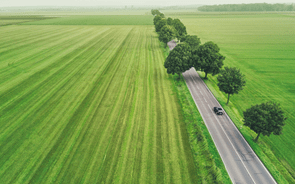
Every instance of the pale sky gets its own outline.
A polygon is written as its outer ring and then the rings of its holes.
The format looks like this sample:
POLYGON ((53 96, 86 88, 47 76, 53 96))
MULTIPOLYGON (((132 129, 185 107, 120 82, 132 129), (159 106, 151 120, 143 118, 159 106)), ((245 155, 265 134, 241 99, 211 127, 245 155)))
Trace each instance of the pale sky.
POLYGON ((209 5, 216 4, 237 4, 246 3, 244 4, 251 3, 291 3, 295 3, 295 0, 0 0, 0 7, 15 6, 94 6, 117 5, 137 5, 135 6, 142 5, 157 5, 161 6, 166 5, 168 6, 173 5, 184 5, 205 4, 209 5))

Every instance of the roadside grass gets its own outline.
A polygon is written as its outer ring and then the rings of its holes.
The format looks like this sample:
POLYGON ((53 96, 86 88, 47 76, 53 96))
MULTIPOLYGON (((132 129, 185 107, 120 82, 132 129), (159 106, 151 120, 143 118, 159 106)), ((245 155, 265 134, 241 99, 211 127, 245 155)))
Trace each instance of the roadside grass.
MULTIPOLYGON (((178 75, 170 76, 170 80, 173 85, 173 90, 177 95, 179 103, 181 106, 181 111, 182 115, 186 128, 190 144, 190 147, 192 151, 195 165, 198 171, 198 179, 195 183, 232 183, 227 172, 222 160, 215 146, 211 136, 197 108, 184 79, 182 75, 178 80, 178 75)), ((170 51, 168 47, 165 47, 164 43, 161 43, 161 47, 165 58, 168 56, 170 51)))
MULTIPOLYGON (((215 13, 215 15, 210 14, 207 18, 205 13, 201 16, 195 15, 176 16, 181 19, 186 26, 189 34, 197 34, 201 39, 202 43, 208 41, 212 41, 218 44, 221 49, 221 53, 226 55, 225 66, 234 66, 240 68, 242 73, 246 75, 247 83, 244 90, 230 98, 230 104, 226 107, 226 95, 220 92, 217 86, 217 82, 216 77, 210 77, 205 82, 217 98, 220 103, 227 112, 237 127, 242 133, 253 149, 267 167, 278 183, 295 183, 295 159, 294 154, 295 148, 294 135, 295 127, 295 112, 294 108, 295 100, 294 86, 295 82, 294 53, 295 34, 291 31, 294 30, 295 20, 292 16, 282 13, 253 14, 246 17, 233 14, 215 13), (257 144, 253 142, 256 134, 248 128, 243 126, 243 112, 252 105, 268 101, 272 100, 280 103, 288 118, 283 129, 283 134, 279 136, 261 136, 257 144)), ((204 74, 200 73, 201 77, 204 74)))
POLYGON ((0 52, 0 173, 1 183, 136 183, 194 183, 199 179, 195 165, 177 96, 163 67, 164 57, 157 38, 152 26, 52 26, 48 25, 28 26, 23 25, 19 26, 12 25, 0 28, 0 36, 0 52))
POLYGON ((153 25, 153 18, 152 16, 142 15, 72 15, 68 16, 65 16, 53 19, 44 20, 35 22, 31 22, 23 23, 23 25, 153 25))

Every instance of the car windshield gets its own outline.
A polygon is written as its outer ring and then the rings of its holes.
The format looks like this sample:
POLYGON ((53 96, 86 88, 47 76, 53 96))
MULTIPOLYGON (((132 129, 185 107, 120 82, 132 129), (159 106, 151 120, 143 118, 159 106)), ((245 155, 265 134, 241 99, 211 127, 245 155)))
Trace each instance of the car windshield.
POLYGON ((223 110, 220 108, 218 108, 218 110, 223 110))

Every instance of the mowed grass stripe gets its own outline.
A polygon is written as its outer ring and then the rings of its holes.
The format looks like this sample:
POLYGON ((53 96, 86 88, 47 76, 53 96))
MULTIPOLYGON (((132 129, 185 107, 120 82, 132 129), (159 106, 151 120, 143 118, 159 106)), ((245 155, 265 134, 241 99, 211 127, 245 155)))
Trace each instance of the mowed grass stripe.
MULTIPOLYGON (((30 83, 35 85, 39 84, 37 80, 41 81, 42 81, 43 77, 44 76, 48 77, 48 74, 54 73, 55 69, 59 69, 60 66, 62 66, 66 65, 66 62, 61 62, 66 59, 67 59, 73 55, 72 51, 78 51, 79 54, 78 48, 79 50, 79 46, 75 45, 77 43, 85 40, 87 38, 83 37, 82 37, 76 40, 79 40, 74 42, 66 40, 77 39, 74 37, 70 37, 63 41, 64 44, 69 44, 69 47, 66 49, 56 49, 60 47, 60 45, 54 45, 54 46, 50 48, 53 49, 58 50, 59 53, 53 52, 53 51, 49 54, 55 56, 47 58, 35 67, 32 66, 32 67, 29 72, 19 76, 15 76, 15 80, 19 82, 18 86, 13 86, 13 82, 10 81, 9 86, 16 88, 17 90, 7 88, 8 85, 3 86, 2 90, 3 89, 7 90, 2 92, 10 95, 10 96, 5 98, 11 101, 11 95, 12 97, 14 92, 19 93, 20 93, 20 89, 24 90, 26 89, 22 89, 24 84, 25 85, 29 86, 31 84, 27 84, 30 83), (31 80, 35 78, 36 80, 31 80), (35 76, 38 75, 38 78, 35 76), (8 89, 11 91, 7 92, 9 90, 8 89)), ((0 101, 4 102, 4 98, 5 96, 3 93, 0 101)), ((34 62, 34 56, 31 56, 31 58, 34 62)), ((80 37, 82 35, 75 35, 76 37, 80 37)), ((102 31, 105 32, 106 30, 102 31)), ((30 58, 27 59, 30 60, 30 58)), ((83 32, 86 33, 88 32, 83 32)), ((58 43, 61 44, 63 43, 58 43)))
MULTIPOLYGON (((107 174, 107 178, 106 182, 118 182, 119 178, 122 180, 120 182, 126 183, 124 182, 130 183, 130 179, 132 179, 133 175, 131 171, 132 167, 130 164, 130 159, 134 158, 132 153, 133 143, 134 139, 133 130, 135 126, 134 124, 135 110, 134 105, 137 100, 137 96, 138 92, 136 89, 137 85, 135 80, 139 78, 138 77, 137 73, 140 59, 136 61, 137 56, 137 52, 140 50, 139 43, 141 29, 136 29, 133 34, 134 36, 131 41, 129 46, 130 52, 121 59, 126 62, 126 61, 131 60, 127 66, 123 84, 121 88, 122 98, 122 102, 117 105, 117 111, 119 111, 118 117, 119 121, 115 122, 118 127, 114 130, 112 137, 117 144, 113 144, 107 149, 114 150, 119 154, 109 163, 112 166, 107 174), (120 177, 120 172, 127 172, 131 177, 127 178, 125 177, 121 178, 117 177, 111 177, 116 175, 120 177), (115 132, 120 132, 120 137, 115 138, 118 133, 115 132), (129 167, 122 168, 120 167, 129 165, 129 167), (129 140, 133 138, 133 142, 129 140)), ((118 72, 121 73, 125 70, 124 69, 119 69, 118 72)), ((109 122, 114 121, 110 119, 109 122)), ((113 112, 116 113, 116 110, 113 112)))
MULTIPOLYGON (((64 68, 73 65, 74 63, 81 64, 80 59, 77 57, 85 52, 89 48, 93 45, 86 41, 92 41, 94 37, 90 37, 90 40, 86 39, 85 45, 86 44, 90 45, 89 46, 77 53, 69 60, 67 60, 63 57, 59 59, 54 63, 55 65, 51 65, 38 72, 33 75, 28 79, 22 81, 23 85, 15 86, 15 89, 10 90, 5 93, 0 97, 2 104, 1 111, 3 120, 14 120, 10 118, 16 118, 12 111, 18 112, 22 109, 23 110, 28 110, 29 106, 34 105, 31 100, 28 106, 23 107, 19 107, 19 104, 23 104, 22 100, 28 101, 30 99, 32 100, 39 101, 37 97, 42 98, 46 93, 48 93, 45 89, 46 85, 49 90, 52 86, 46 83, 55 83, 61 81, 56 79, 60 78, 61 72, 68 77, 69 73, 64 71, 64 68), (5 106, 5 100, 10 98, 10 102, 9 106, 5 106), (51 76, 47 74, 51 72, 46 71, 54 68, 51 66, 54 66, 56 70, 52 71, 51 76), (37 89, 42 90, 44 94, 35 92, 37 89), (9 113, 13 116, 4 116, 5 113, 9 113), (11 101, 15 96, 18 99, 11 101), (60 64, 58 68, 55 63, 60 64), (31 86, 31 88, 26 88, 26 86, 31 86), (39 94, 36 97, 35 93, 39 94), (9 98, 5 95, 10 95, 9 98), (21 93, 22 91, 23 89, 23 93, 21 93), (61 61, 66 60, 63 62, 61 61), (31 96, 30 98, 27 97, 31 96)), ((75 65, 73 68, 74 69, 78 68, 75 65)), ((68 53, 69 56, 74 53, 68 53)), ((101 35, 94 35, 99 37, 101 35)), ((4 128, 2 126, 0 130, 4 128)), ((22 113, 18 115, 23 115, 22 113)))
MULTIPOLYGON (((194 168, 194 164, 193 164, 191 151, 187 142, 186 143, 187 138, 187 134, 185 129, 183 125, 181 127, 181 118, 179 114, 179 109, 177 109, 175 103, 168 103, 170 102, 177 101, 175 94, 172 94, 172 89, 171 91, 167 90, 171 87, 165 70, 159 70, 161 75, 160 74, 161 78, 159 79, 162 93, 163 95, 164 101, 162 102, 166 108, 165 114, 167 115, 163 118, 166 118, 164 122, 167 122, 167 130, 172 137, 177 137, 176 141, 170 141, 173 145, 169 146, 173 149, 176 149, 172 155, 172 167, 175 171, 173 181, 185 181, 188 183, 196 181, 195 178, 195 173, 193 172, 194 168), (187 167, 187 170, 182 169, 187 167), (180 168, 176 170, 177 166, 180 168), (177 175, 178 172, 181 175, 177 175)), ((159 68, 163 66, 162 59, 158 57, 156 60, 159 68)), ((165 130, 163 130, 163 134, 165 135, 165 130)), ((168 135, 166 139, 169 139, 168 135)), ((160 56, 159 52, 158 56, 160 56)), ((171 152, 170 150, 167 151, 171 152)), ((169 159, 164 159, 167 160, 169 159)))
MULTIPOLYGON (((87 96, 79 107, 76 111, 76 112, 70 121, 74 121, 75 122, 71 122, 71 126, 79 126, 76 124, 81 123, 79 124, 83 123, 84 125, 83 118, 87 118, 87 115, 84 114, 83 111, 86 112, 89 110, 86 108, 84 108, 86 104, 87 106, 93 101, 91 100, 94 94, 95 95, 100 94, 95 92, 95 90, 99 89, 99 87, 98 85, 94 85, 94 88, 89 92, 87 96), (81 114, 81 110, 83 110, 82 112, 81 114)), ((56 145, 61 152, 63 150, 61 149, 64 145, 65 144, 70 145, 66 142, 74 142, 68 140, 74 137, 71 135, 75 135, 71 132, 66 132, 68 131, 66 127, 64 130, 64 132, 69 136, 66 136, 63 134, 60 135, 60 141, 57 141, 56 145)), ((61 178, 66 179, 69 181, 70 181, 75 178, 75 177, 70 174, 73 172, 67 172, 66 175, 61 178)), ((54 156, 58 156, 58 153, 59 152, 55 151, 54 150, 53 148, 52 151, 56 152, 54 156)), ((71 167, 68 169, 72 169, 76 170, 78 168, 76 167, 71 167)), ((39 177, 39 175, 37 173, 35 176, 39 177)), ((108 67, 108 69, 112 68, 113 67, 108 67)), ((78 159, 74 161, 79 161, 79 159, 78 159)), ((51 159, 54 160, 54 157, 51 159)), ((95 81, 98 82, 98 80, 95 81)), ((84 155, 83 153, 82 156, 84 155)), ((73 164, 75 163, 70 163, 73 164)))
POLYGON ((0 77, 2 78, 1 82, 3 86, 7 87, 6 83, 12 86, 18 84, 22 80, 30 76, 34 71, 38 71, 56 61, 56 59, 60 59, 61 55, 64 54, 71 52, 70 48, 74 48, 73 46, 81 41, 81 39, 75 39, 75 37, 79 38, 80 37, 86 39, 81 35, 86 35, 90 33, 88 29, 84 31, 80 30, 79 32, 75 31, 67 36, 62 34, 61 37, 57 37, 54 43, 52 39, 50 44, 44 44, 47 46, 41 47, 33 46, 29 52, 18 54, 18 59, 11 59, 11 61, 8 60, 8 64, 1 71, 0 77), (11 66, 10 66, 9 62, 12 62, 11 66))
MULTIPOLYGON (((15 100, 10 105, 14 104, 0 121, 7 120, 6 127, 1 129, 0 140, 0 148, 4 150, 0 156, 8 155, 0 165, 0 177, 7 183, 139 183, 194 183, 195 168, 189 166, 189 160, 193 163, 192 156, 188 154, 190 149, 184 150, 188 141, 184 141, 181 128, 178 102, 172 92, 171 84, 163 66, 164 58, 152 26, 99 26, 95 27, 84 27, 78 30, 84 30, 88 35, 68 37, 70 43, 75 43, 76 49, 69 50, 54 61, 49 60, 42 62, 61 63, 55 67, 45 66, 42 75, 36 75, 30 79, 35 81, 39 84, 29 83, 22 92, 14 94, 15 100), (157 177, 157 173, 161 174, 162 178, 157 177), (157 159, 161 159, 160 164, 157 159)), ((59 49, 53 45, 53 52, 59 49)), ((0 106, 1 110, 9 107, 0 106)))
MULTIPOLYGON (((126 96, 127 96, 121 88, 124 86, 124 82, 121 82, 115 78, 122 78, 120 75, 120 71, 122 66, 123 60, 124 62, 123 56, 126 51, 127 46, 131 44, 131 39, 130 38, 133 33, 132 30, 126 38, 126 43, 122 44, 116 55, 113 62, 117 64, 116 68, 109 68, 114 71, 112 71, 112 75, 107 90, 102 98, 97 111, 101 111, 105 114, 109 115, 102 118, 100 118, 95 115, 91 123, 94 123, 98 121, 101 123, 105 123, 109 126, 104 130, 110 134, 105 134, 101 136, 101 140, 100 144, 104 142, 105 149, 100 149, 103 150, 101 154, 104 158, 104 162, 98 165, 93 169, 99 169, 98 173, 102 173, 97 176, 98 183, 101 179, 102 180, 107 182, 109 176, 114 176, 111 174, 106 174, 114 169, 111 168, 118 162, 114 161, 113 162, 110 160, 116 160, 116 155, 116 150, 120 149, 121 144, 116 142, 116 136, 120 136, 124 135, 124 127, 121 127, 121 123, 122 119, 120 116, 122 109, 123 109, 121 104, 116 103, 123 97, 124 101, 126 101, 126 96), (103 112, 105 108, 101 108, 109 104, 111 103, 114 104, 103 112), (109 163, 106 166, 105 163, 109 163)), ((122 70, 128 75, 128 70, 122 70)), ((129 106, 126 103, 126 110, 129 106)), ((98 140, 93 139, 94 143, 98 140)))
POLYGON ((140 121, 141 123, 140 131, 139 133, 141 137, 141 148, 140 165, 141 167, 137 169, 141 172, 137 175, 141 176, 138 179, 136 178, 133 179, 138 183, 147 183, 146 181, 148 178, 147 166, 148 154, 149 139, 148 132, 149 134, 150 121, 151 117, 150 116, 150 105, 151 107, 150 98, 151 92, 149 86, 151 85, 150 80, 150 73, 151 57, 151 35, 149 31, 149 27, 145 30, 146 32, 144 49, 145 53, 144 55, 145 61, 142 65, 142 68, 144 68, 144 72, 141 72, 141 77, 143 86, 142 88, 142 92, 137 94, 142 94, 142 107, 141 105, 142 116, 140 121))
MULTIPOLYGON (((19 48, 7 47, 6 55, 5 52, 1 54, 1 58, 6 61, 0 66, 2 66, 0 70, 2 75, 7 73, 12 70, 16 70, 15 72, 19 72, 18 70, 23 70, 19 73, 25 73, 31 67, 28 62, 31 62, 31 64, 37 64, 49 57, 58 53, 58 50, 52 46, 59 46, 58 48, 61 50, 67 48, 68 45, 66 41, 71 40, 70 38, 78 35, 82 36, 84 31, 90 31, 86 29, 82 30, 83 29, 79 29, 67 28, 65 27, 61 30, 51 30, 54 32, 58 32, 59 34, 48 36, 47 39, 36 41, 36 37, 29 39, 39 43, 37 44, 33 44, 35 43, 24 45, 22 49, 19 48), (36 62, 37 58, 41 61, 36 62), (52 50, 56 51, 57 53, 52 52, 52 50)), ((45 33, 48 35, 51 33, 45 33)))
MULTIPOLYGON (((155 148, 154 146, 156 137, 155 134, 155 126, 156 124, 154 119, 155 115, 154 102, 155 91, 153 85, 154 87, 154 66, 155 64, 153 54, 155 53, 151 52, 149 54, 150 61, 154 61, 150 62, 149 67, 149 73, 150 71, 149 80, 149 102, 150 106, 149 110, 149 122, 147 138, 148 141, 144 141, 147 145, 147 161, 148 159, 147 165, 147 169, 145 174, 147 175, 146 180, 147 181, 151 183, 156 183, 156 169, 155 164, 156 159, 155 148)), ((153 51, 156 49, 154 45, 155 45, 155 35, 150 35, 151 41, 150 45, 151 49, 149 50, 153 51)))
MULTIPOLYGON (((9 47, 14 46, 19 46, 25 44, 27 45, 29 43, 26 41, 30 41, 32 36, 40 38, 46 35, 54 30, 58 29, 58 27, 48 26, 43 26, 38 29, 32 29, 32 27, 30 26, 15 26, 17 25, 13 26, 2 27, 0 30, 1 35, 6 35, 2 37, 1 38, 1 42, 3 42, 0 47, 0 52, 2 52, 6 50, 8 50, 9 47)), ((59 27, 59 30, 62 30, 62 27, 59 27)))
POLYGON ((135 135, 136 133, 136 142, 134 151, 135 153, 135 157, 133 161, 132 165, 134 165, 132 173, 132 178, 131 183, 140 183, 141 173, 140 171, 142 167, 143 162, 142 158, 145 153, 143 151, 143 147, 144 141, 143 143, 145 127, 147 122, 147 117, 148 97, 148 73, 149 69, 148 65, 149 61, 148 54, 148 49, 146 46, 150 43, 148 42, 149 34, 149 28, 146 27, 139 32, 143 34, 141 34, 140 38, 142 38, 140 46, 140 52, 138 52, 138 56, 137 56, 142 62, 139 63, 139 68, 141 68, 144 70, 138 70, 137 91, 138 89, 137 95, 138 95, 135 107, 136 110, 134 123, 139 122, 137 128, 134 132, 135 135), (138 84, 142 84, 141 86, 138 84), (142 114, 140 115, 136 115, 138 114, 142 114))
POLYGON ((61 160, 62 160, 62 159, 61 158, 61 160))
POLYGON ((19 41, 19 43, 8 42, 6 43, 11 43, 10 47, 9 45, 4 47, 1 52, 1 56, 4 59, 8 58, 8 61, 11 60, 13 61, 16 57, 17 56, 16 53, 22 53, 28 51, 33 48, 38 48, 38 46, 43 46, 47 44, 52 40, 59 40, 56 37, 60 36, 61 39, 65 34, 70 32, 73 30, 77 30, 77 28, 73 27, 69 29, 63 29, 59 31, 54 31, 54 32, 51 30, 45 32, 40 35, 36 36, 35 39, 31 39, 23 41, 19 41))
POLYGON ((125 158, 121 160, 117 170, 118 174, 118 183, 137 183, 133 181, 139 179, 139 170, 135 170, 134 166, 135 167, 141 165, 141 160, 138 160, 138 157, 136 157, 136 150, 140 150, 138 143, 141 140, 136 136, 140 132, 139 128, 138 130, 139 124, 144 124, 145 122, 139 120, 139 114, 144 112, 138 112, 138 103, 142 103, 139 105, 143 105, 141 96, 142 92, 140 89, 139 81, 140 79, 140 68, 144 67, 142 61, 142 57, 140 54, 142 51, 142 45, 145 44, 145 29, 142 28, 138 30, 136 41, 136 45, 133 50, 134 50, 131 57, 134 63, 132 73, 132 80, 127 82, 133 87, 134 91, 133 98, 131 106, 130 114, 128 114, 128 111, 123 113, 127 116, 126 122, 130 125, 127 128, 127 134, 124 139, 124 144, 123 146, 124 154, 121 156, 125 158), (128 173, 131 177, 128 178, 124 177, 128 173))
MULTIPOLYGON (((24 85, 15 86, 15 89, 10 90, 5 93, 1 95, 1 100, 2 104, 1 111, 4 116, 5 112, 9 113, 13 110, 19 111, 22 108, 18 109, 14 107, 16 107, 20 104, 22 99, 28 99, 26 95, 28 95, 33 96, 36 101, 40 100, 33 94, 32 93, 38 89, 44 89, 44 85, 45 85, 49 82, 59 82, 58 80, 54 80, 53 76, 54 77, 56 78, 60 76, 58 76, 53 75, 60 71, 61 72, 62 72, 61 68, 57 68, 57 70, 50 75, 47 74, 49 73, 45 70, 48 70, 52 68, 52 66, 48 67, 44 69, 46 72, 42 71, 40 73, 40 71, 31 76, 30 78, 23 81, 24 85), (4 105, 5 99, 10 99, 13 103, 8 106, 8 107, 4 105), (11 100, 15 97, 19 97, 18 98, 15 102, 11 100), (24 88, 27 86, 25 85, 33 87, 33 89, 28 88, 24 88), (11 95, 9 98, 5 97, 6 94, 11 95), (41 77, 43 76, 38 74, 41 73, 45 77, 41 77), (37 80, 32 80, 32 79, 36 79, 37 80), (30 82, 32 83, 30 85, 29 81, 30 82), (37 86, 35 88, 34 84, 35 85, 37 86), (23 93, 20 92, 25 92, 23 93)), ((60 65, 63 67, 67 66, 66 65, 67 64, 71 63, 72 60, 68 61, 70 62, 64 65, 60 65)), ((56 61, 59 63, 63 63, 60 61, 64 58, 60 58, 62 59, 56 61)), ((43 94, 40 94, 41 98, 42 98, 43 94)), ((10 118, 9 116, 8 120, 12 120, 10 118)), ((45 91, 47 94, 46 90, 42 90, 45 91)), ((3 115, 2 118, 4 118, 3 115)))
MULTIPOLYGON (((62 133, 59 136, 59 140, 56 142, 55 147, 52 148, 51 151, 53 155, 51 157, 50 153, 46 156, 50 158, 48 158, 44 160, 46 163, 47 159, 52 160, 59 158, 60 162, 64 162, 66 161, 66 160, 59 156, 59 153, 63 151, 63 149, 69 150, 68 151, 68 155, 72 149, 74 145, 75 141, 71 140, 72 139, 77 139, 79 134, 81 133, 78 132, 81 132, 81 128, 82 128, 84 123, 83 118, 87 118, 87 116, 83 116, 80 114, 76 113, 80 113, 81 109, 83 113, 84 110, 88 110, 84 106, 89 104, 85 104, 85 102, 89 103, 90 97, 93 93, 93 88, 91 89, 90 87, 90 93, 88 90, 88 93, 86 97, 75 112, 71 119, 69 121, 68 126, 64 128, 62 133), (69 125, 72 131, 69 131, 68 129, 69 125), (73 136, 75 132, 78 133, 80 133, 73 136)), ((58 167, 62 166, 62 163, 60 164, 56 164, 56 166, 54 167, 58 167)), ((41 171, 44 169, 42 167, 38 169, 41 171)), ((34 175, 39 178, 41 177, 37 174, 34 175)), ((63 157, 65 158, 68 156, 66 155, 63 157)), ((51 178, 53 177, 49 177, 47 178, 51 178)))
MULTIPOLYGON (((51 98, 49 99, 52 101, 57 101, 51 98)), ((49 107, 52 103, 48 103, 49 107)), ((79 71, 79 67, 78 69, 75 70, 78 71, 79 71)), ((69 77, 70 78, 71 78, 70 74, 69 77)), ((46 117, 46 113, 44 113, 45 115, 46 117)), ((63 88, 65 87, 63 86, 62 86, 63 88)), ((79 77, 78 75, 77 78, 79 77)), ((54 96, 56 95, 51 95, 54 96)), ((85 63, 87 63, 86 61, 85 63)), ((65 82, 67 82, 66 80, 65 82)), ((64 91, 66 91, 65 89, 64 91)), ((95 54, 95 53, 94 52, 94 54, 95 54)))
MULTIPOLYGON (((32 27, 30 26, 6 26, 8 27, 4 27, 0 30, 1 34, 5 35, 5 37, 2 37, 1 40, 3 43, 0 47, 1 52, 9 50, 9 47, 20 47, 24 45, 28 45, 32 42, 35 42, 30 37, 34 36, 37 39, 42 39, 43 36, 48 36, 48 33, 52 33, 53 30, 58 30, 60 31, 64 29, 61 27, 43 26, 37 29, 32 29, 32 27)), ((72 29, 76 29, 73 26, 72 29)))
MULTIPOLYGON (((112 166, 107 173, 103 172, 102 175, 106 175, 108 176, 106 180, 107 184, 108 182, 112 183, 114 178, 114 171, 118 164, 121 149, 124 149, 123 144, 125 140, 124 137, 127 135, 131 136, 132 140, 130 145, 127 141, 127 144, 129 147, 128 155, 125 156, 125 159, 127 159, 127 164, 132 162, 134 158, 134 155, 132 151, 134 147, 134 143, 136 139, 134 135, 133 130, 135 129, 136 125, 133 120, 136 115, 135 113, 134 104, 137 99, 136 81, 135 81, 138 76, 136 75, 136 71, 138 68, 138 63, 133 60, 134 64, 133 65, 134 69, 130 67, 130 69, 126 76, 126 85, 123 85, 125 93, 124 100, 120 108, 120 113, 119 120, 116 124, 117 126, 114 131, 112 138, 113 142, 118 142, 115 144, 111 144, 109 148, 109 154, 113 152, 118 156, 112 158, 112 160, 109 164, 107 159, 105 166, 112 166)), ((129 178, 124 177, 123 183, 129 183, 134 176, 132 170, 133 165, 129 165, 125 170, 130 176, 129 178)), ((140 39, 138 33, 134 40, 134 46, 138 49, 138 42, 136 41, 140 39)), ((133 52, 132 56, 135 53, 133 52)))

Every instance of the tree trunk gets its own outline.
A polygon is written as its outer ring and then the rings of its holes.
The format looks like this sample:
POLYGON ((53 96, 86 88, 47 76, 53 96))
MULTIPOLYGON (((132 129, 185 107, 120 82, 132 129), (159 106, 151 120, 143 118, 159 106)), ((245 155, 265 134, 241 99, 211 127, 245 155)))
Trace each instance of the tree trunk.
POLYGON ((205 79, 207 79, 207 72, 205 72, 205 79))
POLYGON ((228 97, 226 105, 228 105, 230 96, 230 94, 228 94, 228 97))
POLYGON ((257 142, 258 139, 260 135, 260 131, 254 141, 257 142))

